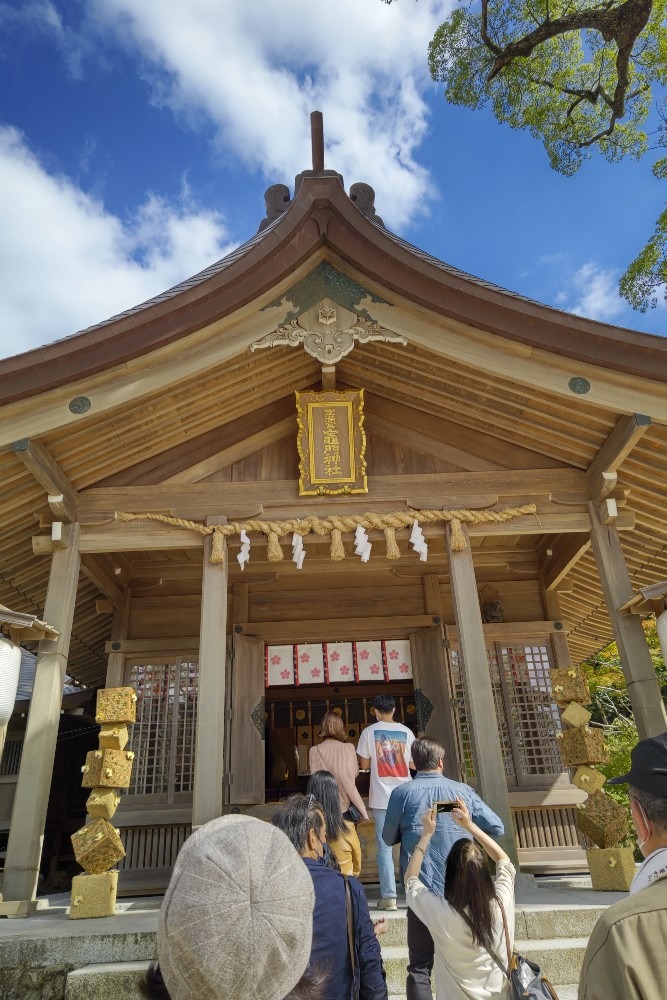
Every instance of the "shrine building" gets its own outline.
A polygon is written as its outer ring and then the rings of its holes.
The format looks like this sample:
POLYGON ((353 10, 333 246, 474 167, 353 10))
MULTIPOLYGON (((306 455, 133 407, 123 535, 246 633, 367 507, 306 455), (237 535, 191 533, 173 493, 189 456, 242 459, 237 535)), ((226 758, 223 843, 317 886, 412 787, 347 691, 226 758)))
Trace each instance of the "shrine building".
MULTIPOLYGON (((586 867, 575 807, 586 795, 573 785, 558 755, 559 716, 549 670, 573 666, 616 639, 640 736, 664 732, 667 722, 642 624, 640 589, 667 577, 667 529, 664 512, 667 465, 667 340, 569 315, 494 286, 430 256, 389 232, 375 211, 372 189, 325 168, 321 135, 314 129, 313 169, 297 175, 293 191, 276 184, 266 193, 266 215, 254 237, 216 264, 151 300, 64 340, 0 361, 0 603, 42 617, 60 636, 40 643, 29 715, 8 733, 1 778, 14 800, 5 858, 4 900, 30 900, 37 890, 45 827, 65 675, 87 688, 132 685, 138 694, 133 777, 115 818, 128 854, 121 866, 124 890, 165 888, 179 847, 194 828, 231 809, 268 817, 276 800, 306 786, 309 753, 325 710, 340 713, 352 742, 372 720, 371 701, 380 691, 395 695, 397 720, 444 743, 447 774, 471 784, 506 822, 506 844, 525 871, 575 871, 586 867)), ((374 876, 372 838, 366 830, 366 879, 374 876)))

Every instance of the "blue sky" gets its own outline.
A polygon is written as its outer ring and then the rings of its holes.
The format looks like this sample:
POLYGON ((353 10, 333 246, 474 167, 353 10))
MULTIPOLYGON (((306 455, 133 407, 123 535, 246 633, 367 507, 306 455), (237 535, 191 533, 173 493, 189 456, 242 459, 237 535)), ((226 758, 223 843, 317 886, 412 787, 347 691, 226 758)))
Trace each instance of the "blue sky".
POLYGON ((150 297, 211 263, 253 235, 263 214, 263 190, 279 180, 292 186, 295 173, 310 166, 309 111, 324 111, 327 166, 341 171, 347 187, 362 180, 376 188, 376 209, 393 231, 454 266, 546 303, 612 323, 663 335, 667 327, 667 308, 636 314, 617 294, 617 278, 652 232, 665 198, 664 186, 650 174, 650 159, 611 166, 596 156, 572 179, 552 172, 541 145, 527 135, 498 125, 489 113, 450 107, 427 75, 426 48, 434 29, 450 8, 451 0, 399 0, 388 7, 379 0, 339 0, 328 4, 297 0, 0 0, 0 355, 11 355, 68 335, 150 297))

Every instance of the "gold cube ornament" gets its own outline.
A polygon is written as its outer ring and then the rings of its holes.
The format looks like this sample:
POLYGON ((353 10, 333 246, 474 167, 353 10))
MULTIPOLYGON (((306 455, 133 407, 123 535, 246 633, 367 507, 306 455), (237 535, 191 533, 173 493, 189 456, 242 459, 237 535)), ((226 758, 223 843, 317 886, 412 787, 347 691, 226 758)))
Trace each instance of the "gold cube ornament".
POLYGON ((602 773, 586 765, 580 765, 577 769, 572 779, 573 783, 581 789, 591 794, 599 790, 604 786, 606 779, 602 773))
POLYGON ((582 671, 578 668, 555 668, 550 671, 551 685, 554 699, 559 707, 564 707, 573 701, 585 705, 590 703, 591 699, 587 681, 582 671))
POLYGON ((102 724, 99 735, 99 745, 100 749, 105 749, 124 750, 129 740, 129 733, 127 724, 110 723, 108 724, 102 724))
POLYGON ((105 818, 96 818, 92 822, 76 831, 71 837, 74 853, 78 864, 86 871, 92 874, 101 874, 106 872, 126 856, 118 831, 105 818))
POLYGON ((109 820, 113 817, 118 807, 121 797, 116 788, 95 787, 89 795, 86 805, 87 814, 96 818, 103 818, 109 820))
POLYGON ((129 787, 134 756, 133 751, 105 750, 96 750, 87 753, 86 762, 82 769, 82 786, 86 788, 102 787, 117 788, 125 788, 129 787))
POLYGON ((585 803, 577 807, 577 824, 580 830, 600 848, 608 848, 616 846, 626 836, 628 829, 628 815, 626 809, 613 799, 602 791, 598 791, 589 796, 585 803))
POLYGON ((571 727, 579 727, 587 725, 591 718, 591 713, 582 705, 577 702, 573 701, 567 707, 561 715, 562 721, 571 727))
POLYGON ((569 728, 558 734, 561 758, 564 765, 568 767, 585 764, 607 763, 608 756, 604 745, 604 732, 600 729, 591 729, 587 727, 569 728))
POLYGON ((111 916, 115 914, 118 879, 118 871, 108 871, 100 874, 81 874, 74 877, 72 881, 70 919, 92 918, 111 916))
POLYGON ((137 695, 132 687, 120 687, 118 688, 107 688, 99 690, 97 694, 96 713, 96 721, 101 724, 114 723, 134 723, 136 719, 136 709, 137 695))
POLYGON ((635 874, 634 848, 630 847, 613 847, 608 849, 600 848, 587 849, 586 853, 591 879, 591 887, 597 891, 629 891, 635 874))

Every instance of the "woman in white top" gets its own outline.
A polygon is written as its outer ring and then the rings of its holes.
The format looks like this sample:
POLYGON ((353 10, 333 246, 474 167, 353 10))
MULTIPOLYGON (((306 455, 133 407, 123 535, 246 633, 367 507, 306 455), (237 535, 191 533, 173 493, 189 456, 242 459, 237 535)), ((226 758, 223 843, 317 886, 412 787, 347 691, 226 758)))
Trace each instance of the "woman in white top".
POLYGON ((451 814, 454 820, 476 840, 462 838, 453 845, 446 863, 444 898, 433 894, 418 880, 422 861, 436 828, 436 809, 429 810, 423 818, 423 835, 414 850, 405 875, 407 903, 428 929, 434 941, 435 952, 434 963, 436 1000, 487 1000, 510 997, 509 982, 488 950, 492 950, 506 967, 507 951, 501 908, 505 911, 512 949, 514 937, 514 890, 515 870, 507 855, 497 843, 473 823, 465 803, 460 800, 451 814), (494 883, 489 872, 485 852, 496 864, 496 879, 494 883))

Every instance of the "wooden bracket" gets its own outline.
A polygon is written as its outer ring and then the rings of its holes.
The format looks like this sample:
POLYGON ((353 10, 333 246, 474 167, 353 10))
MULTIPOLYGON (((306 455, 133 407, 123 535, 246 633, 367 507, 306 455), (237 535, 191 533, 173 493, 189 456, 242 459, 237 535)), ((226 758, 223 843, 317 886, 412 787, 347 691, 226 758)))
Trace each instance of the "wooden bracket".
POLYGON ((594 500, 604 500, 616 490, 618 470, 637 442, 646 432, 651 425, 651 417, 636 413, 622 416, 602 446, 587 471, 590 498, 594 500))
POLYGON ((618 518, 618 509, 616 500, 610 497, 611 498, 604 499, 599 505, 599 515, 601 523, 606 524, 614 523, 618 518))

